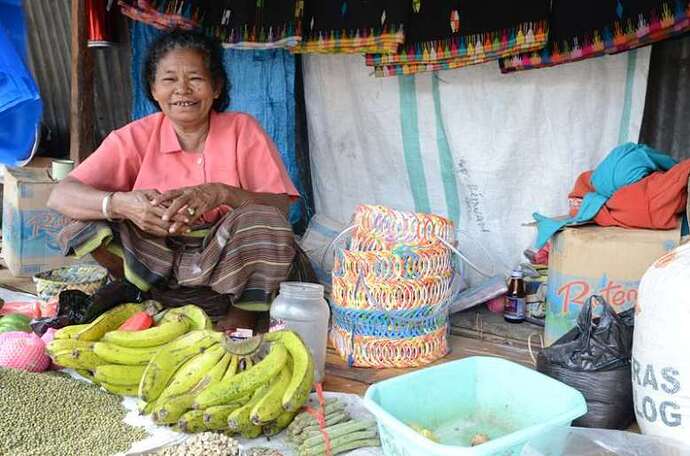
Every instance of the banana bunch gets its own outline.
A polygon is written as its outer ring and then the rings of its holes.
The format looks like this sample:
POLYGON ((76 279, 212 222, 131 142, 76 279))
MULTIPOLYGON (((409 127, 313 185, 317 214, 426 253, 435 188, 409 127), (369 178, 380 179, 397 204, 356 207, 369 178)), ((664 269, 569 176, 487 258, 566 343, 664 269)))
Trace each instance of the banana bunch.
POLYGON ((146 367, 139 384, 140 412, 150 414, 157 423, 175 425, 184 432, 221 431, 240 434, 246 438, 254 438, 264 433, 272 435, 287 427, 298 411, 307 401, 314 379, 314 364, 308 349, 297 335, 290 331, 281 331, 240 342, 231 342, 220 333, 195 331, 180 338, 160 350, 146 367))
MULTIPOLYGON (((152 313, 160 309, 153 300, 140 304, 124 304, 107 311, 89 324, 69 326, 61 329, 55 333, 55 338, 47 347, 48 353, 56 364, 77 370, 80 374, 100 385, 109 392, 122 395, 138 396, 140 383, 147 369, 159 351, 174 345, 177 340, 193 335, 212 333, 210 320, 203 310, 191 305, 169 310, 161 315, 156 326, 140 331, 123 331, 118 329, 127 319, 136 313, 146 310, 152 313)), ((205 346, 201 345, 196 350, 204 350, 205 346)))

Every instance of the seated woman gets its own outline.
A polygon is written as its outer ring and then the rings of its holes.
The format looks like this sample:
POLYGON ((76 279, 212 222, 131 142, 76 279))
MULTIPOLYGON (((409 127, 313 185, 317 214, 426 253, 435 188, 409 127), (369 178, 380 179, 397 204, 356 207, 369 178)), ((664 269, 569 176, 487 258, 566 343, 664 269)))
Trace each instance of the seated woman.
POLYGON ((292 231, 286 217, 290 201, 300 196, 289 178, 274 144, 253 117, 239 112, 222 112, 228 105, 228 81, 222 63, 222 49, 211 39, 196 32, 174 31, 159 38, 150 49, 144 67, 144 81, 150 98, 161 108, 159 112, 133 122, 111 133, 96 151, 55 187, 47 205, 75 221, 61 231, 59 238, 65 253, 81 256, 89 253, 115 277, 127 279, 118 285, 118 294, 132 296, 133 286, 167 306, 177 306, 191 303, 201 306, 215 321, 230 314, 231 325, 247 327, 253 318, 239 309, 253 306, 263 310, 281 281, 287 278, 297 251, 292 231))

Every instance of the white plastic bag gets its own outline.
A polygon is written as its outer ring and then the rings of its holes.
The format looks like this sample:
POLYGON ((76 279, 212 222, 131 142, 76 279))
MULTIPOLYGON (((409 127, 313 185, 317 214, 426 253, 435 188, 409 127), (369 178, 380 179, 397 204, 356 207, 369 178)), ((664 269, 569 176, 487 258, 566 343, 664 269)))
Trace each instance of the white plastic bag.
POLYGON ((690 447, 679 441, 643 435, 629 432, 603 429, 565 428, 556 431, 550 432, 529 442, 523 449, 519 456, 602 456, 606 455, 629 456, 681 456, 690 455, 690 447))

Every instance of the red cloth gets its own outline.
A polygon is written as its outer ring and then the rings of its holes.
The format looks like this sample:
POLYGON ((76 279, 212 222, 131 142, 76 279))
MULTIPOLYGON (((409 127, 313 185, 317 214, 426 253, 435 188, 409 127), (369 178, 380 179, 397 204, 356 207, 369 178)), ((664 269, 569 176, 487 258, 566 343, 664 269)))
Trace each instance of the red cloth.
MULTIPOLYGON (((690 173, 690 160, 685 160, 665 172, 654 172, 638 182, 624 187, 615 192, 595 217, 593 221, 597 224, 603 226, 619 226, 627 228, 658 229, 672 229, 676 227, 678 222, 677 215, 685 211, 687 196, 687 186, 690 173)), ((592 171, 586 171, 579 176, 569 196, 571 200, 571 215, 577 213, 578 200, 582 199, 586 193, 593 191, 591 184, 591 177, 592 171)))

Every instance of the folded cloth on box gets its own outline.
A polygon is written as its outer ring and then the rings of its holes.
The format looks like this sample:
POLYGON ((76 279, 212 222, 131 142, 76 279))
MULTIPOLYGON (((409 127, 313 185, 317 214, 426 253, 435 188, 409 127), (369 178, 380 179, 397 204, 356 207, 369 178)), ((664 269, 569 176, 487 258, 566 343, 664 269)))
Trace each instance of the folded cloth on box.
POLYGON ((566 219, 551 219, 535 212, 533 216, 537 223, 538 234, 535 246, 540 249, 557 231, 568 225, 582 223, 592 220, 615 192, 623 187, 639 181, 651 173, 657 171, 670 169, 677 163, 672 157, 657 151, 648 146, 631 143, 626 143, 613 149, 591 174, 592 191, 583 196, 582 203, 576 215, 566 219))
MULTIPOLYGON (((687 199, 687 186, 690 173, 690 160, 685 160, 665 172, 655 172, 635 183, 624 187, 615 192, 606 202, 593 219, 596 224, 603 226, 619 226, 629 228, 656 229, 672 229, 676 227, 678 222, 678 215, 684 211, 687 199)), ((569 198, 580 199, 593 190, 591 182, 592 171, 588 171, 579 176, 569 198)))

